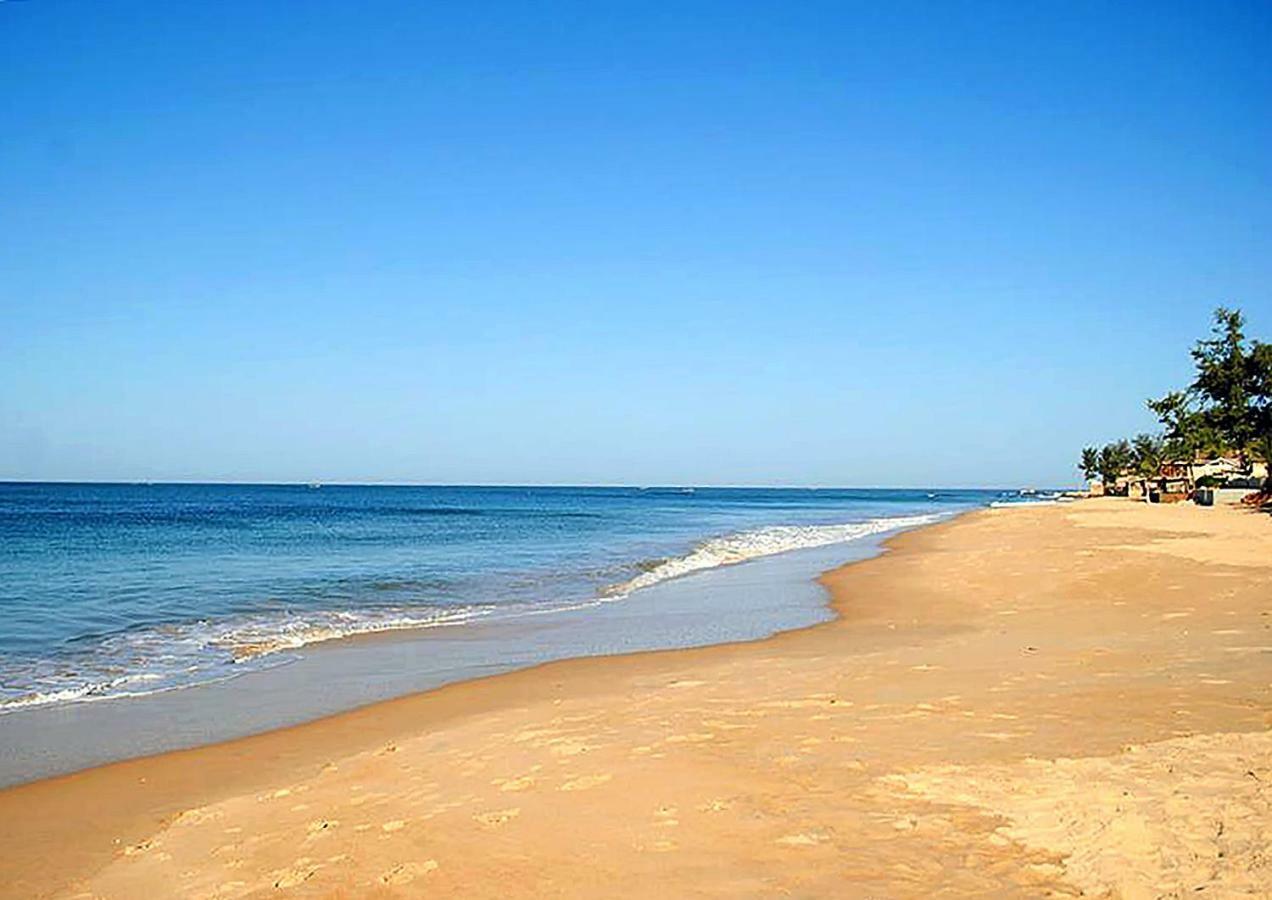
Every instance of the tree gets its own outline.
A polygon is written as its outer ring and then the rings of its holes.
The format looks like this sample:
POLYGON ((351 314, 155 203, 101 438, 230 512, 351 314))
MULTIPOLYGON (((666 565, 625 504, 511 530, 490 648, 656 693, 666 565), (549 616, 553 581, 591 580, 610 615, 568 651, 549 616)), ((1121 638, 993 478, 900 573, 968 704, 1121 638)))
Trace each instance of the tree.
POLYGON ((1237 454, 1248 464, 1251 451, 1256 452, 1272 429, 1272 346, 1259 341, 1247 342, 1244 332, 1245 319, 1240 311, 1220 307, 1213 313, 1212 338, 1198 341, 1191 352, 1197 373, 1186 391, 1174 391, 1147 403, 1165 428, 1166 455, 1190 460, 1197 455, 1237 454))
POLYGON ((1088 479, 1097 473, 1108 488, 1130 470, 1147 477, 1157 474, 1164 462, 1192 462, 1199 456, 1237 455, 1249 474, 1253 460, 1262 459, 1270 468, 1263 490, 1272 496, 1272 344, 1246 338, 1244 317, 1240 310, 1221 307, 1214 311, 1210 337, 1198 340, 1191 351, 1196 373, 1188 387, 1146 402, 1163 426, 1163 435, 1138 434, 1132 442, 1122 441, 1083 449, 1080 467, 1088 479))
POLYGON ((1147 405, 1164 427, 1164 454, 1172 460, 1190 461, 1197 455, 1219 455, 1224 450, 1223 441, 1213 427, 1206 422, 1189 392, 1173 391, 1159 399, 1147 401, 1147 405))
POLYGON ((1117 481, 1132 465, 1134 461, 1134 453, 1129 441, 1121 440, 1106 445, 1101 448, 1099 455, 1099 473, 1107 494, 1113 488, 1117 481))
POLYGON ((1161 436, 1145 433, 1137 434, 1132 440, 1133 462, 1137 474, 1146 477, 1154 477, 1158 475, 1165 458, 1165 441, 1161 436))
POLYGON ((1202 419, 1232 450, 1243 456, 1256 438, 1256 424, 1252 415, 1252 396, 1255 386, 1252 382, 1251 354, 1244 335, 1244 317, 1241 311, 1219 307, 1214 313, 1211 339, 1198 341, 1191 353, 1196 366, 1196 376, 1190 388, 1203 400, 1202 419))
POLYGON ((1094 446, 1083 448, 1079 466, 1084 478, 1089 482, 1094 480, 1099 475, 1100 467, 1100 463, 1099 450, 1094 446))

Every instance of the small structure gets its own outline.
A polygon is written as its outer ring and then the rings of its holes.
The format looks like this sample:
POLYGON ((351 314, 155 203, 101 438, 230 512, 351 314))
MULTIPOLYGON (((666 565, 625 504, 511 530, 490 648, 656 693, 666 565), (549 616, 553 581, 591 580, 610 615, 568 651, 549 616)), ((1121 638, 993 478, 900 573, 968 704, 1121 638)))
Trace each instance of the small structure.
POLYGON ((1247 487, 1225 487, 1221 488, 1203 487, 1195 491, 1194 499, 1200 506, 1236 506, 1247 502, 1249 498, 1258 496, 1258 492, 1247 487))
POLYGON ((1238 502, 1252 490, 1256 490, 1267 476, 1267 464, 1259 461, 1244 462, 1238 457, 1222 455, 1210 457, 1196 457, 1190 460, 1175 460, 1162 463, 1155 474, 1145 475, 1134 469, 1125 469, 1109 484, 1091 482, 1090 496, 1123 496, 1155 503, 1173 503, 1193 498, 1204 505, 1238 502), (1202 496, 1197 485, 1198 480, 1204 478, 1210 492, 1202 496))
POLYGON ((1189 474, 1194 481, 1206 477, 1222 480, 1243 477, 1249 472, 1240 459, 1226 456, 1216 456, 1209 458, 1196 458, 1187 466, 1189 474))

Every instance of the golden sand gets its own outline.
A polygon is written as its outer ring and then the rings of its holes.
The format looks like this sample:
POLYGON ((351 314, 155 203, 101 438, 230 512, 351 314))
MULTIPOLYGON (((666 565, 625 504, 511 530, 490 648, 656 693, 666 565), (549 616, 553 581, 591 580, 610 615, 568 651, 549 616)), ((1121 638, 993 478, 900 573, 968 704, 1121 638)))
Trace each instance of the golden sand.
POLYGON ((1272 519, 1245 511, 1098 500, 1063 506, 984 511, 895 539, 885 556, 825 575, 839 618, 831 623, 750 644, 559 663, 385 703, 299 727, 201 749, 109 766, 0 793, 0 895, 15 897, 282 897, 1087 896, 1272 896, 1272 519))

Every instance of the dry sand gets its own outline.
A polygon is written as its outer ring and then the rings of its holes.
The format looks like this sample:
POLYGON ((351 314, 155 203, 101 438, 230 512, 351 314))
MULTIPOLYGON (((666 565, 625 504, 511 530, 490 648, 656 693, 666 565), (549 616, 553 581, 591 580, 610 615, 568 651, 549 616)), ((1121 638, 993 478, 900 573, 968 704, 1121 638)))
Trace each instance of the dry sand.
POLYGON ((781 896, 1272 896, 1272 519, 1244 511, 1095 500, 1067 506, 985 511, 894 539, 887 555, 827 574, 839 620, 752 644, 559 663, 398 700, 259 737, 107 767, 0 792, 0 896, 260 897, 781 896))

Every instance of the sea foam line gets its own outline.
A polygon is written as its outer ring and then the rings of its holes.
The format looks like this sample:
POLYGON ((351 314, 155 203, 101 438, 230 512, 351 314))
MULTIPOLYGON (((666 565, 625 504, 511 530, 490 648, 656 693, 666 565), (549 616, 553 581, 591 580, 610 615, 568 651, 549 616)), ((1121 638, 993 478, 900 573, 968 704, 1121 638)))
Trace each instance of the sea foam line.
MULTIPOLYGON (((259 615, 217 623, 204 622, 175 625, 115 637, 104 645, 101 665, 115 669, 130 663, 144 667, 154 656, 167 661, 160 671, 139 671, 119 676, 68 678, 59 686, 48 683, 64 680, 56 676, 40 678, 46 688, 0 699, 0 714, 41 706, 140 696, 219 682, 270 663, 266 658, 325 642, 392 631, 419 630, 467 624, 479 619, 501 619, 575 611, 623 599, 637 591, 675 578, 772 555, 854 541, 877 534, 930 524, 944 518, 940 513, 875 519, 852 523, 803 526, 774 526, 708 539, 681 556, 666 559, 629 580, 606 587, 590 599, 534 607, 522 605, 502 609, 496 604, 444 608, 432 607, 321 611, 281 616, 259 615)), ((81 658, 75 668, 91 668, 92 663, 81 658)))
POLYGON ((942 518, 938 513, 904 517, 878 518, 856 523, 802 526, 773 526, 707 540, 686 555, 668 559, 632 579, 607 588, 604 593, 613 598, 625 597, 634 591, 668 580, 705 570, 744 562, 766 556, 848 542, 881 533, 932 524, 942 518))
POLYGON ((492 606, 468 606, 452 608, 433 607, 376 609, 357 611, 311 611, 305 614, 253 615, 216 623, 203 621, 168 625, 111 635, 93 653, 67 661, 43 661, 50 665, 67 664, 75 675, 44 671, 32 677, 31 689, 0 699, 0 714, 44 706, 149 695, 214 683, 281 663, 277 655, 313 644, 362 635, 402 630, 418 630, 466 623, 497 611, 492 606), (137 669, 124 675, 114 674, 122 668, 137 669))

